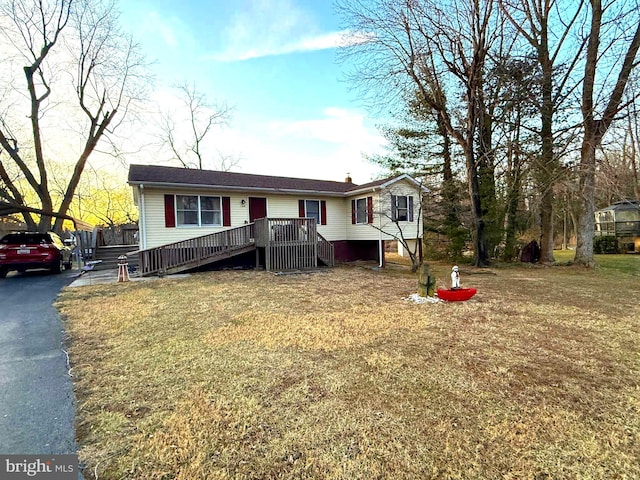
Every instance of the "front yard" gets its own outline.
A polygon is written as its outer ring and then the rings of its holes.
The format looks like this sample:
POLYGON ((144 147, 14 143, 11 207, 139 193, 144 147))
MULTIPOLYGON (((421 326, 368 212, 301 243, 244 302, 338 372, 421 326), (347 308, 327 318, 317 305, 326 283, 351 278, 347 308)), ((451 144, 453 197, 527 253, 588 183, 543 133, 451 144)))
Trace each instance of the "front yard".
MULTIPOLYGON (((575 267, 508 267, 483 271, 461 267, 463 285, 479 288, 476 298, 466 303, 417 305, 401 299, 416 290, 416 279, 397 267, 382 271, 356 267, 344 267, 306 275, 275 276, 264 272, 208 272, 185 279, 66 289, 57 306, 66 318, 78 405, 78 434, 86 478, 113 479, 401 479, 446 478, 474 479, 639 478, 640 470, 640 257, 626 256, 636 267, 624 272, 604 268, 591 271, 575 267)), ((451 266, 435 265, 443 287, 451 266)))

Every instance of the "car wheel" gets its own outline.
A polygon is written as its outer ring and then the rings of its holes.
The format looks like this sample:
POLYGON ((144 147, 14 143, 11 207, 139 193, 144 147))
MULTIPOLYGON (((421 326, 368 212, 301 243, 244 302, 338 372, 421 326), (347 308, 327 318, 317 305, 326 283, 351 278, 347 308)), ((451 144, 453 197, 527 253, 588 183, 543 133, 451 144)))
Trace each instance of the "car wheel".
POLYGON ((0 267, 0 278, 5 278, 8 272, 8 269, 5 267, 0 267))
POLYGON ((62 256, 61 256, 58 261, 53 263, 51 267, 51 272, 57 274, 61 273, 61 272, 63 268, 63 260, 62 256))

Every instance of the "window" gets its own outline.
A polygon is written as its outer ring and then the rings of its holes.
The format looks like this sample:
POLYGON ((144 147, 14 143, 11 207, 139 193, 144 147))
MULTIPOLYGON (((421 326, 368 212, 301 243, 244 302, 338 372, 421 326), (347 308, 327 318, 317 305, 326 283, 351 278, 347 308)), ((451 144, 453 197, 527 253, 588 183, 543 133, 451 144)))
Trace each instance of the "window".
POLYGON ((396 213, 395 217, 396 221, 409 221, 409 202, 407 196, 395 196, 396 201, 395 205, 396 213))
POLYGON ((364 224, 368 223, 367 198, 356 199, 356 224, 364 224))
POLYGON ((317 225, 320 225, 321 221, 320 214, 320 201, 316 200, 305 200, 305 216, 309 218, 315 218, 317 225))
POLYGON ((201 219, 201 225, 222 225, 221 214, 221 204, 220 197, 200 197, 201 219))
POLYGON ((218 226, 222 226, 222 216, 221 199, 220 197, 176 195, 176 204, 177 226, 186 226, 190 225, 197 226, 207 225, 218 226))
POLYGON ((192 196, 176 195, 176 201, 177 223, 179 225, 199 225, 198 214, 198 196, 192 196))

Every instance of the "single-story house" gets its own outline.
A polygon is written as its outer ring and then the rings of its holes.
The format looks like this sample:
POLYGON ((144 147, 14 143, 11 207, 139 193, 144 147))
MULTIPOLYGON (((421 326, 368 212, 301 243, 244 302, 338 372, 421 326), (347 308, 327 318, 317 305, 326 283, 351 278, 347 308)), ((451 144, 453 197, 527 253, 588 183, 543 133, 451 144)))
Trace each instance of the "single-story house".
MULTIPOLYGON (((424 187, 409 175, 401 175, 360 185, 354 184, 349 176, 344 182, 284 177, 135 164, 130 166, 128 182, 133 188, 135 202, 139 211, 139 247, 142 252, 171 244, 180 249, 188 239, 231 230, 239 230, 264 218, 277 220, 281 225, 270 224, 272 241, 274 231, 283 232, 283 223, 295 219, 311 219, 318 236, 330 244, 336 261, 378 260, 382 266, 384 255, 384 242, 403 237, 409 245, 414 245, 422 235, 420 206, 424 187)), ((252 232, 245 235, 260 237, 252 232)))

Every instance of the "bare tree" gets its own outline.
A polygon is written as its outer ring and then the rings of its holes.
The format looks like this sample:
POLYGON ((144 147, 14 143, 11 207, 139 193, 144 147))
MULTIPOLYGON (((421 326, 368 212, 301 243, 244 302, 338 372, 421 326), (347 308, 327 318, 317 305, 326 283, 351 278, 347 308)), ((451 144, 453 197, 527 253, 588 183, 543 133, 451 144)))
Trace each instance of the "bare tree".
POLYGON ((160 131, 159 138, 161 147, 169 151, 173 160, 177 160, 183 167, 203 169, 208 157, 215 163, 215 168, 224 171, 228 171, 239 163, 239 159, 223 153, 216 149, 215 155, 211 155, 214 150, 208 140, 216 127, 228 126, 231 118, 232 108, 222 103, 209 103, 205 94, 197 90, 196 86, 185 82, 175 87, 179 95, 179 108, 161 112, 160 117, 160 131))
POLYGON ((474 222, 473 234, 475 258, 474 263, 478 266, 488 265, 490 255, 486 227, 487 206, 483 204, 480 178, 485 173, 482 169, 489 164, 489 150, 479 139, 488 111, 483 89, 489 52, 501 26, 492 2, 488 0, 473 0, 469 2, 418 0, 405 0, 364 2, 360 0, 343 0, 339 5, 339 10, 352 32, 371 41, 345 47, 344 54, 356 63, 356 71, 351 78, 358 86, 371 94, 379 94, 380 85, 390 86, 401 97, 414 95, 416 91, 427 107, 435 112, 440 123, 463 150, 466 161, 467 178, 474 222), (461 98, 460 113, 454 115, 446 100, 450 97, 461 98), (453 91, 452 95, 443 96, 444 91, 453 91))
POLYGON ((637 57, 640 46, 640 10, 635 2, 610 2, 603 5, 601 0, 590 0, 591 16, 590 26, 587 32, 588 38, 581 103, 583 134, 579 172, 581 206, 575 262, 587 266, 593 265, 593 240, 595 228, 595 198, 596 152, 609 128, 621 111, 627 106, 623 102, 624 94, 632 72, 638 65, 637 57), (616 55, 613 61, 607 53, 616 55), (603 110, 598 109, 598 105, 605 105, 603 110), (616 81, 608 81, 614 77, 616 81), (606 80, 600 84, 602 78, 606 80))
POLYGON ((539 127, 535 129, 540 143, 540 154, 532 161, 533 172, 540 190, 541 250, 541 263, 550 263, 554 262, 553 251, 554 242, 553 223, 553 210, 554 186, 561 174, 559 155, 553 147, 559 141, 558 134, 557 115, 565 102, 577 87, 576 83, 571 81, 576 66, 584 49, 585 41, 570 45, 573 40, 572 30, 579 24, 584 8, 584 0, 561 6, 559 2, 552 0, 499 0, 502 10, 514 28, 533 50, 534 57, 540 69, 539 94, 534 103, 539 113, 539 127))
MULTIPOLYGON (((0 4, 1 48, 9 54, 2 59, 2 67, 10 73, 5 76, 3 90, 12 94, 3 96, 0 120, 0 196, 10 203, 28 207, 34 196, 43 211, 65 214, 69 208, 88 160, 101 140, 116 129, 126 115, 132 101, 140 96, 146 69, 137 45, 119 28, 115 0, 57 0, 49 2, 34 2, 30 0, 5 0, 0 4), (49 173, 52 145, 63 141, 80 145, 70 162, 74 166, 60 198, 53 197, 49 173), (16 69, 21 65, 24 91, 18 91, 11 86, 20 76, 16 69), (69 125, 77 121, 74 132, 69 125), (28 118, 28 125, 24 125, 23 117, 28 118)), ((51 228, 52 218, 42 215, 38 221, 28 212, 23 216, 29 228, 43 230, 51 228)), ((63 219, 56 218, 53 229, 61 231, 63 219)))

